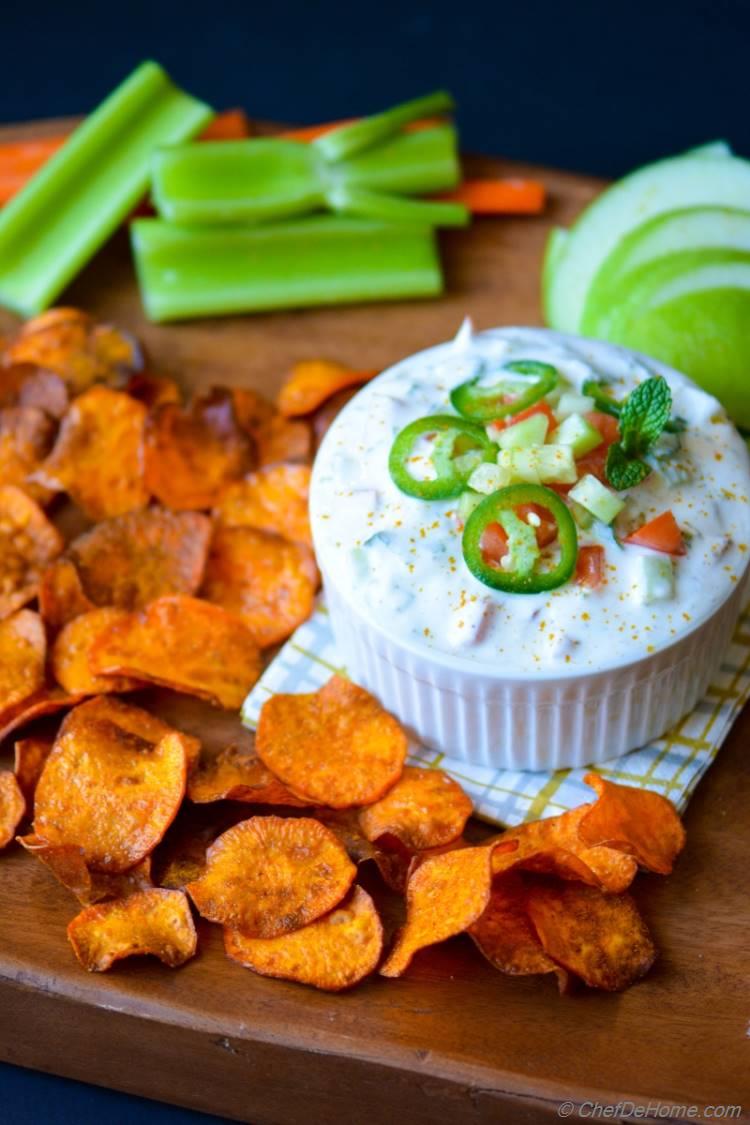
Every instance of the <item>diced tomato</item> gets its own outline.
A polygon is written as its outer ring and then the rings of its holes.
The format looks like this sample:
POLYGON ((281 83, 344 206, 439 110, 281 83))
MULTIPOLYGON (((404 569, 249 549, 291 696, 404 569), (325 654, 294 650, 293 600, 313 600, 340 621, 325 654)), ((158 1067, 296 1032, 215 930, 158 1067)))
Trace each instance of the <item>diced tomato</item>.
POLYGON ((553 542, 557 535, 557 524, 547 511, 538 504, 523 504, 516 508, 517 515, 534 528, 538 546, 543 548, 553 542), (528 518, 530 513, 534 514, 540 521, 538 526, 528 518))
POLYGON ((623 542, 636 545, 672 555, 684 555, 686 551, 684 540, 676 520, 671 510, 667 510, 629 534, 623 542))
POLYGON ((508 540, 506 533, 499 523, 495 522, 487 524, 482 535, 480 546, 483 561, 487 565, 499 565, 507 552, 508 540))
MULTIPOLYGON (((587 421, 601 433, 603 440, 601 444, 577 460, 576 464, 578 471, 579 479, 586 475, 592 475, 604 484, 608 483, 605 472, 605 467, 609 446, 619 439, 619 429, 617 419, 603 412, 591 411, 585 415, 587 421)), ((565 492, 570 490, 566 485, 565 492)))
POLYGON ((541 400, 516 414, 515 414, 496 420, 491 423, 492 428, 500 432, 521 421, 536 414, 542 414, 546 416, 549 422, 548 431, 548 435, 557 425, 557 421, 552 410, 549 405, 545 400, 541 400))
POLYGON ((618 420, 613 416, 603 412, 597 411, 590 411, 585 416, 586 420, 596 429, 600 432, 606 445, 610 445, 619 440, 619 429, 618 420))
POLYGON ((598 545, 579 547, 575 575, 576 584, 592 589, 599 588, 605 581, 605 552, 603 547, 598 545))

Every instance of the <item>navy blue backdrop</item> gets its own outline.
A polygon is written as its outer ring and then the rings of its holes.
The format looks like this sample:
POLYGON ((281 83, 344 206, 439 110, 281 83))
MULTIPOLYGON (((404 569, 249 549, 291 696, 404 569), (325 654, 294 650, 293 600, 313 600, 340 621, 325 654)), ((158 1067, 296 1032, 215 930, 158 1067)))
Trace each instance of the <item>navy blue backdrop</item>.
MULTIPOLYGON (((217 107, 243 106, 254 116, 307 124, 367 112, 443 85, 456 95, 464 148, 614 177, 645 161, 721 136, 731 141, 739 153, 750 156, 750 123, 745 82, 750 35, 750 4, 743 0, 632 0, 629 4, 596 0, 487 2, 383 0, 366 4, 285 0, 161 3, 157 0, 68 0, 4 5, 2 25, 3 63, 0 78, 0 123, 86 112, 143 58, 155 57, 189 90, 217 107)), ((63 1125, 100 1120, 112 1125, 178 1125, 215 1119, 0 1065, 0 1120, 6 1125, 63 1125)))

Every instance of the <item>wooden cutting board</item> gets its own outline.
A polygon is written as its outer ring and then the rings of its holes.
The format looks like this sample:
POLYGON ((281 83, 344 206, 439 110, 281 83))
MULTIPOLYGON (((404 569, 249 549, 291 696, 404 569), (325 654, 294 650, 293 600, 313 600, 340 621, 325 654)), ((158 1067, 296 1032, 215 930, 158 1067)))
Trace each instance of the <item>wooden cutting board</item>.
MULTIPOLYGON (((672 878, 639 875, 634 891, 662 952, 655 968, 643 982, 621 996, 586 992, 561 1000, 551 979, 512 979, 495 972, 463 937, 419 955, 405 979, 373 979, 339 997, 255 976, 224 959, 219 928, 201 923, 199 957, 175 973, 149 960, 126 962, 108 975, 86 975, 75 963, 64 934, 77 905, 34 859, 13 846, 0 859, 0 1059, 262 1125, 364 1123, 368 1125, 500 1122, 533 1123, 557 1120, 560 1103, 665 1102, 690 1105, 743 1104, 750 1111, 750 903, 747 873, 750 854, 750 774, 746 749, 750 722, 745 714, 697 793, 687 813, 688 845, 672 878)), ((569 221, 602 185, 593 179, 490 160, 469 161, 472 173, 535 174, 549 186, 550 204, 544 219, 479 219, 470 230, 443 238, 447 294, 436 301, 267 315, 164 326, 148 325, 142 314, 125 236, 118 235, 63 297, 65 301, 132 330, 144 340, 155 369, 174 374, 186 389, 218 383, 252 386, 272 394, 292 360, 321 354, 363 367, 379 367, 451 336, 467 313, 478 327, 541 323, 538 295, 542 248, 550 224, 569 221)), ((157 709, 214 749, 242 731, 236 718, 184 698, 162 694, 151 698, 157 709)), ((43 135, 68 124, 57 121, 0 130, 0 138, 43 135)), ((0 315, 0 333, 12 329, 12 318, 0 315)))

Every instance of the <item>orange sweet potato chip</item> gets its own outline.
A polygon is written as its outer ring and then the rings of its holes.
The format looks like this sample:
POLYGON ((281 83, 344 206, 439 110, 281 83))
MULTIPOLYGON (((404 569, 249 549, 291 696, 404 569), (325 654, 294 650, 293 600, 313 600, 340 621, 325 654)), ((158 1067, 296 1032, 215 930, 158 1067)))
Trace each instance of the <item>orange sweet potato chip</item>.
POLYGON ((263 468, 226 487, 219 498, 215 513, 219 522, 228 526, 246 526, 277 533, 289 539, 312 545, 308 508, 310 469, 307 465, 280 464, 263 468))
POLYGON ((96 606, 113 606, 130 610, 139 609, 165 594, 194 594, 202 581, 211 533, 211 522, 206 515, 196 512, 174 512, 158 507, 151 507, 143 511, 131 513, 101 523, 77 538, 69 545, 68 554, 77 571, 86 597, 96 606))
POLYGON ((45 629, 39 615, 29 610, 24 609, 0 622, 0 729, 18 706, 22 705, 43 687, 45 678, 46 643, 45 629))
POLYGON ((61 419, 69 406, 69 395, 64 381, 59 375, 30 364, 21 364, 10 367, 0 368, 0 406, 34 407, 42 410, 53 419, 61 419))
POLYGON ((175 510, 212 508, 226 483, 241 477, 253 467, 254 456, 252 440, 238 423, 231 392, 222 388, 215 388, 205 394, 195 397, 187 410, 174 403, 165 403, 150 413, 146 434, 146 481, 149 489, 165 506, 175 510))
POLYGON ((132 375, 130 377, 122 388, 125 392, 145 405, 149 410, 166 403, 178 403, 182 400, 177 383, 173 379, 163 376, 158 376, 148 372, 140 372, 132 375))
POLYGON ((32 855, 43 863, 65 889, 71 892, 83 906, 87 906, 106 899, 121 898, 134 892, 153 886, 151 878, 151 859, 149 855, 133 867, 122 873, 93 872, 87 865, 83 848, 71 844, 53 844, 34 833, 16 839, 32 855))
POLYGON ((166 596, 158 599, 107 629, 94 646, 90 658, 90 667, 96 675, 126 675, 200 697, 229 710, 238 710, 260 673, 260 656, 253 634, 244 623, 222 608, 197 599, 184 596, 166 596))
POLYGON ((43 569, 63 550, 63 539, 55 527, 51 524, 35 501, 21 489, 11 485, 0 485, 0 619, 9 615, 36 597, 43 569))
POLYGON ((25 813, 26 803, 23 793, 14 774, 8 770, 0 770, 0 849, 4 848, 13 840, 17 828, 25 813))
POLYGON ((255 444, 259 466, 273 465, 282 462, 309 462, 312 451, 312 436, 308 422, 303 419, 286 419, 274 406, 253 390, 233 388, 234 407, 240 424, 251 436, 255 444))
POLYGON ((270 770, 299 797, 333 808, 370 804, 382 797, 402 774, 407 748, 407 739, 397 720, 382 708, 376 699, 361 687, 335 675, 318 692, 309 694, 276 694, 266 701, 261 711, 256 740, 257 752, 270 770))
POLYGON ((66 491, 78 506, 93 520, 102 520, 144 507, 149 499, 144 480, 144 430, 147 412, 143 405, 124 393, 97 385, 76 398, 63 419, 55 444, 49 456, 29 479, 48 488, 66 491))
POLYGON ((135 893, 126 898, 84 909, 69 925, 66 932, 78 961, 88 971, 107 971, 117 960, 134 955, 154 955, 171 969, 180 966, 196 954, 197 936, 187 898, 182 891, 154 888, 135 893))
POLYGON ((187 885, 187 889, 202 916, 254 937, 272 938, 297 930, 332 910, 347 894, 357 872, 342 845, 328 829, 312 818, 284 818, 270 816, 252 818, 236 825, 221 835, 208 849, 206 871, 200 879, 187 885))
POLYGON ((58 684, 72 694, 92 695, 133 691, 142 686, 141 681, 125 676, 105 676, 93 674, 89 664, 89 656, 95 644, 107 628, 128 616, 125 611, 112 608, 99 608, 76 617, 62 628, 51 649, 51 671, 58 684))
POLYGON ((637 863, 633 857, 610 847, 586 845, 580 836, 580 826, 591 805, 584 805, 560 815, 526 823, 497 837, 501 841, 517 840, 519 844, 517 859, 519 868, 556 875, 561 878, 580 881, 613 893, 622 892, 629 886, 637 872, 637 863))
POLYGON ((489 902, 483 913, 468 929, 468 933, 480 951, 492 965, 506 975, 522 975, 556 973, 562 991, 567 985, 567 973, 546 954, 527 914, 525 886, 521 877, 514 871, 494 881, 489 902))
POLYGON ((356 808, 333 810, 319 807, 315 812, 315 817, 329 829, 337 837, 344 847, 351 860, 357 864, 373 859, 377 859, 378 849, 363 835, 359 822, 358 812, 356 808))
POLYGON ((48 716, 73 707, 86 698, 80 695, 72 696, 61 688, 45 686, 26 698, 19 701, 16 705, 0 710, 0 744, 12 732, 41 717, 48 716))
POLYGON ((492 877, 491 860, 493 850, 491 846, 457 849, 434 857, 422 863, 410 877, 407 888, 407 921, 398 933, 393 948, 379 972, 386 977, 399 977, 407 969, 415 953, 425 947, 443 941, 468 929, 483 913, 489 901, 492 877))
POLYGON ((657 793, 612 783, 592 772, 583 779, 598 793, 598 799, 582 818, 579 831, 582 839, 592 847, 603 845, 622 850, 633 856, 644 867, 659 874, 670 874, 675 859, 685 844, 685 830, 672 803, 657 793))
POLYGON ((278 409, 285 417, 292 417, 309 415, 335 394, 345 388, 360 385, 370 380, 377 372, 373 370, 354 370, 334 361, 322 360, 310 360, 297 362, 280 390, 277 401, 278 409))
POLYGON ((187 793, 190 800, 197 804, 204 804, 222 800, 232 800, 247 803, 301 807, 306 804, 291 793, 266 767, 253 751, 239 745, 229 745, 199 770, 189 779, 187 793))
POLYGON ((17 486, 42 503, 47 502, 51 494, 49 490, 28 480, 28 475, 35 471, 48 454, 55 436, 55 422, 43 410, 33 406, 14 406, 0 409, 0 484, 17 486))
POLYGON ((74 309, 52 309, 26 323, 17 339, 5 350, 6 364, 33 364, 60 375, 73 394, 80 394, 96 382, 104 381, 112 382, 141 367, 142 357, 136 341, 128 334, 107 325, 98 325, 86 314, 74 309))
POLYGON ((229 957, 260 975, 294 981, 328 991, 340 991, 356 984, 375 970, 382 951, 383 931, 381 922, 373 901, 364 889, 356 885, 346 899, 327 915, 294 932, 270 939, 248 937, 237 930, 225 929, 225 948, 229 957))
POLYGON ((14 747, 14 773, 19 786, 30 809, 31 808, 37 783, 47 758, 52 749, 54 741, 52 738, 38 737, 31 737, 21 740, 17 740, 14 747))
POLYGON ((109 697, 100 697, 76 707, 64 721, 36 788, 34 833, 51 844, 70 844, 82 848, 84 861, 93 870, 117 873, 133 867, 150 853, 163 836, 181 804, 184 794, 192 741, 144 711, 109 697))
POLYGON ((441 770, 407 766, 394 786, 378 801, 360 812, 359 821, 365 835, 371 842, 387 835, 394 836, 407 848, 417 851, 450 843, 461 835, 473 808, 471 800, 461 787, 441 770))
POLYGON ((591 987, 612 991, 624 989, 644 975, 655 961, 656 951, 646 926, 629 894, 606 894, 596 888, 577 883, 535 879, 528 882, 526 897, 528 915, 546 953, 555 961, 582 979, 591 987))
POLYGON ((79 615, 97 608, 84 592, 76 566, 70 558, 61 556, 44 570, 39 581, 38 596, 40 613, 46 624, 53 629, 61 627, 79 615))
POLYGON ((303 544, 296 544, 280 536, 250 527, 218 527, 213 536, 201 593, 204 598, 230 612, 248 627, 260 648, 280 643, 312 614, 318 581, 317 570, 311 550, 303 544))

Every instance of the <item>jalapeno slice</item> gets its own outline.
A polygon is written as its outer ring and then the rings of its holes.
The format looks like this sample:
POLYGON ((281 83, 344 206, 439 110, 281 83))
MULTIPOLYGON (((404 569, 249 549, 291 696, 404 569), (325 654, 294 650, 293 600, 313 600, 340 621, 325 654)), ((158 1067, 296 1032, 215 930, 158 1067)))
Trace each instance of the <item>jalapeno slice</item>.
POLYGON ((480 386, 484 376, 480 374, 453 389, 450 396, 452 405, 462 416, 471 420, 484 423, 517 413, 531 406, 553 390, 558 381, 558 372, 552 365, 534 360, 517 360, 506 363, 498 373, 498 380, 490 386, 480 386), (513 375, 525 376, 522 380, 517 378, 513 379, 513 375))
POLYGON ((532 484, 517 484, 499 490, 482 500, 467 519, 462 538, 463 555, 470 572, 483 584, 508 593, 535 594, 555 589, 570 579, 575 571, 578 549, 576 526, 568 509, 556 493, 546 487, 532 484), (539 551, 534 552, 531 539, 518 525, 525 523, 517 516, 516 509, 529 504, 538 505, 549 512, 556 524, 560 553, 559 560, 553 568, 541 572, 537 567, 539 551), (507 566, 494 565, 485 559, 482 544, 484 533, 492 524, 499 524, 507 536, 509 547, 507 566))
POLYGON ((482 427, 455 415, 435 415, 418 419, 404 428, 394 440, 389 456, 389 471, 396 486, 407 495, 426 500, 439 500, 459 496, 466 486, 469 477, 478 464, 495 460, 498 450, 482 427), (412 474, 409 467, 417 440, 434 437, 430 458, 436 474, 432 479, 420 479, 412 474))

